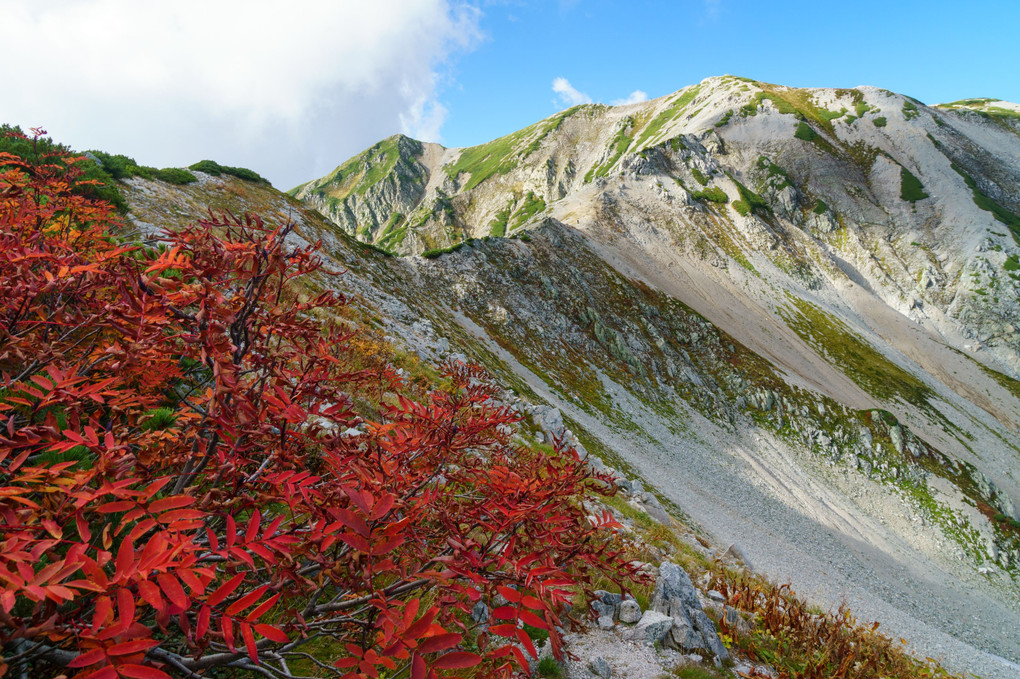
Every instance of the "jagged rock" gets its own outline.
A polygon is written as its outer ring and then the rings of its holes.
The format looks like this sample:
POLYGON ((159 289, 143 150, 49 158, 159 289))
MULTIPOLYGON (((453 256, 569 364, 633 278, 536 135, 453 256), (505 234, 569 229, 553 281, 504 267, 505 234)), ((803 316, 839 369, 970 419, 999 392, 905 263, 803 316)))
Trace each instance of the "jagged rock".
POLYGON ((610 615, 600 615, 597 620, 597 624, 600 629, 605 630, 611 630, 615 625, 614 618, 610 615))
POLYGON ((719 638, 715 625, 702 610, 691 611, 690 617, 694 627, 702 636, 709 649, 720 662, 725 661, 729 658, 729 653, 719 638))
POLYGON ((898 425, 893 425, 890 429, 890 439, 894 447, 899 453, 903 453, 905 443, 902 428, 898 425))
POLYGON ((471 614, 472 620, 476 623, 484 623, 488 621, 490 616, 489 608, 483 601, 478 601, 472 609, 471 614))
POLYGON ((707 595, 711 600, 722 603, 726 601, 726 597, 716 590, 708 590, 707 595))
POLYGON ((673 623, 673 618, 658 611, 649 609, 643 613, 632 633, 631 637, 644 642, 650 645, 657 643, 661 643, 670 633, 673 623))
POLYGON ((731 543, 725 553, 725 555, 735 560, 749 570, 754 570, 748 558, 742 548, 737 543, 731 543))
POLYGON ((727 626, 733 629, 736 629, 739 635, 744 635, 749 634, 751 629, 750 625, 741 612, 731 606, 726 606, 723 615, 727 626))
POLYGON ((619 621, 623 623, 632 624, 638 622, 642 616, 642 612, 639 603, 629 598, 628 600, 622 601, 619 607, 619 621))
POLYGON ((668 526, 671 525, 671 518, 665 510, 656 505, 646 505, 645 508, 646 513, 661 524, 668 526))
POLYGON ((607 660, 604 657, 600 656, 589 661, 588 668, 595 676, 601 679, 611 679, 612 675, 612 670, 607 660))
POLYGON ((695 630, 691 622, 685 618, 673 618, 673 622, 670 631, 669 641, 671 646, 682 652, 687 653, 699 651, 708 652, 709 649, 700 633, 695 630))
POLYGON ((615 606, 619 604, 623 601, 623 596, 619 593, 614 593, 603 590, 596 590, 594 593, 596 597, 602 601, 603 603, 615 606))
POLYGON ((616 606, 613 604, 604 602, 600 600, 592 602, 591 607, 599 618, 608 617, 611 621, 616 617, 616 606))
POLYGON ((701 610, 701 604, 694 586, 685 570, 678 565, 665 561, 659 566, 659 575, 652 598, 651 605, 653 610, 663 613, 669 613, 671 599, 677 599, 682 602, 684 606, 701 610))

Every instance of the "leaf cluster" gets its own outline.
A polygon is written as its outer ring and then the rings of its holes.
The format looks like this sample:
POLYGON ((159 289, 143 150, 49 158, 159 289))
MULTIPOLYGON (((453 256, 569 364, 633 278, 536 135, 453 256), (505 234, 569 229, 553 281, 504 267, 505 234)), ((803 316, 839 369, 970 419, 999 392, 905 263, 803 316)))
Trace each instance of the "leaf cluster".
POLYGON ((504 405, 480 368, 460 363, 444 366, 444 386, 414 398, 382 353, 358 353, 367 346, 340 318, 348 301, 340 292, 311 292, 310 280, 335 280, 316 256, 317 245, 294 249, 287 244, 295 224, 267 225, 256 215, 213 215, 152 244, 125 244, 110 235, 120 228, 112 206, 76 193, 83 159, 67 156, 39 167, 0 152, 0 494, 0 673, 89 678, 199 676, 227 667, 287 678, 300 660, 336 677, 437 677, 468 666, 493 677, 525 670, 536 653, 528 629, 547 634, 557 656, 566 605, 578 589, 589 594, 594 577, 621 580, 634 574, 607 540, 608 515, 591 520, 579 499, 585 494, 613 492, 609 479, 589 471, 571 449, 522 449, 510 443, 520 416, 504 405), (355 406, 373 397, 378 416, 366 420, 355 406), (325 639, 333 650, 328 659, 305 652, 325 639), (491 608, 489 621, 471 615, 480 603, 491 608))

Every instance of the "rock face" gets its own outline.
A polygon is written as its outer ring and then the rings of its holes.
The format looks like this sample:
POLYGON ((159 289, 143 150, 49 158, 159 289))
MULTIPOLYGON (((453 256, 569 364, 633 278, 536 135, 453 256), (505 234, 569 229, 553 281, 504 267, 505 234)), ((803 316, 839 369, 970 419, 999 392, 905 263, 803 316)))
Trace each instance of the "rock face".
POLYGON ((728 652, 719 638, 714 624, 703 611, 697 591, 685 570, 672 562, 663 562, 659 568, 659 573, 649 611, 644 615, 657 614, 670 620, 668 634, 663 634, 662 640, 665 646, 686 653, 709 651, 719 664, 729 658, 728 652))

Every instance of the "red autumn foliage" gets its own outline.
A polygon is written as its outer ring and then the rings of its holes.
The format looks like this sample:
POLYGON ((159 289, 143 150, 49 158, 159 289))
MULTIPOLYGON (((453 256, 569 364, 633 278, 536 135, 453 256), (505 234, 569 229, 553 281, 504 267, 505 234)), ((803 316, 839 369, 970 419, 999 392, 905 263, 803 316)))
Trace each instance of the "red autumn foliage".
POLYGON ((375 677, 384 671, 422 679, 477 665, 480 677, 524 672, 535 649, 522 624, 547 631, 558 654, 564 604, 600 572, 618 581, 628 571, 603 537, 608 516, 593 527, 579 498, 611 487, 560 446, 551 454, 510 444, 518 414, 494 401, 495 391, 477 366, 447 365, 449 387, 412 401, 392 368, 363 369, 350 345, 352 333, 335 315, 347 302, 340 293, 309 293, 325 273, 313 247, 292 248, 287 240, 295 225, 267 226, 257 217, 212 216, 180 232, 163 234, 159 250, 119 238, 123 230, 110 206, 74 194, 79 159, 64 157, 30 165, 0 153, 0 642, 4 647, 0 673, 148 679, 201 676, 226 665, 280 678, 311 648, 329 649, 315 669, 346 677, 375 677), (365 422, 356 414, 351 394, 385 383, 378 422, 365 422), (480 600, 494 606, 490 623, 475 622, 470 613, 480 600))

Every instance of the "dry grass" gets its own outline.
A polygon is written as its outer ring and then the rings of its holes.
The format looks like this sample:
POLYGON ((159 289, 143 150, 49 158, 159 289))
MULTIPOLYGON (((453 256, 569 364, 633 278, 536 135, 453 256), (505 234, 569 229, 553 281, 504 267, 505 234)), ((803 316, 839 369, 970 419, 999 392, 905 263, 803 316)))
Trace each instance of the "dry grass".
POLYGON ((861 625, 844 606, 834 613, 825 613, 809 607, 794 594, 788 585, 774 585, 757 576, 725 569, 718 565, 713 570, 711 586, 726 596, 728 605, 756 614, 756 623, 750 633, 743 635, 720 620, 720 633, 732 638, 734 643, 753 660, 772 664, 780 679, 932 679, 955 677, 933 660, 920 661, 908 654, 903 640, 895 641, 878 632, 878 623, 861 625))

